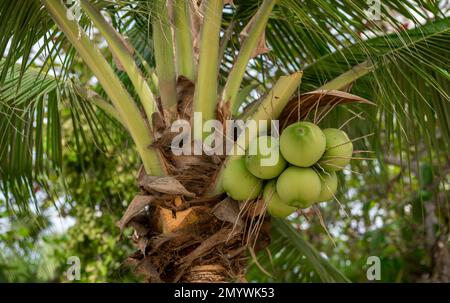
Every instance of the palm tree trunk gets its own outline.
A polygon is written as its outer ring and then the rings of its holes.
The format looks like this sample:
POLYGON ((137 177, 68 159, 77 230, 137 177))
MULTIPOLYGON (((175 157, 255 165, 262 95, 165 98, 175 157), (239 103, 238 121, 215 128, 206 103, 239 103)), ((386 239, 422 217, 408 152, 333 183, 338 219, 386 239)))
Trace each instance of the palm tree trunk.
MULTIPOLYGON (((247 248, 259 249, 268 245, 268 227, 263 208, 257 210, 254 203, 237 202, 222 194, 212 197, 206 194, 214 181, 225 159, 223 156, 209 156, 205 155, 195 156, 186 155, 176 156, 171 151, 171 142, 174 135, 167 126, 173 117, 166 117, 160 128, 155 127, 157 141, 152 145, 159 150, 167 162, 168 176, 162 177, 146 175, 143 168, 138 177, 138 183, 141 191, 129 205, 127 210, 118 224, 122 231, 126 226, 132 226, 134 230, 132 239, 138 250, 128 258, 128 263, 149 282, 220 282, 243 281, 248 258, 247 248)), ((189 120, 193 100, 194 84, 185 78, 179 78, 178 83, 178 116, 189 120)))
MULTIPOLYGON (((170 187, 177 183, 173 177, 157 178, 149 176, 144 176, 140 183, 143 192, 133 200, 119 225, 123 228, 125 224, 130 225, 135 229, 132 238, 139 250, 129 257, 129 264, 134 265, 137 273, 142 274, 147 282, 222 282, 243 281, 248 258, 247 253, 247 248, 261 249, 269 244, 268 228, 268 221, 264 217, 264 212, 257 213, 254 208, 247 208, 242 204, 225 197, 216 197, 212 199, 196 198, 189 200, 180 196, 167 200, 169 195, 154 190, 163 178, 170 187), (247 220, 250 214, 254 220, 247 220)), ((165 191, 161 186, 158 190, 165 191)))

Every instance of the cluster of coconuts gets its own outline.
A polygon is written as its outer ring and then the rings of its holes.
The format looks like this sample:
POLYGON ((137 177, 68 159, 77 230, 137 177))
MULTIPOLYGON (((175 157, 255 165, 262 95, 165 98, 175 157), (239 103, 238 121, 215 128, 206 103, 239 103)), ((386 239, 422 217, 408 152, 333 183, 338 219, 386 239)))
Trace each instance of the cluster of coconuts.
POLYGON ((278 141, 270 136, 261 136, 254 139, 249 145, 246 156, 229 161, 228 165, 224 171, 222 186, 229 196, 238 201, 244 201, 256 199, 263 190, 262 196, 268 207, 268 211, 271 215, 284 218, 300 208, 306 208, 315 203, 327 201, 333 199, 338 186, 338 180, 336 172, 343 169, 350 162, 353 152, 353 144, 345 132, 335 128, 320 129, 317 125, 309 122, 301 121, 290 125, 283 131, 278 141), (269 160, 272 151, 279 152, 278 161, 269 165, 262 160, 269 160), (260 146, 267 146, 268 149, 261 152, 260 146), (249 150, 257 151, 249 154, 249 150))

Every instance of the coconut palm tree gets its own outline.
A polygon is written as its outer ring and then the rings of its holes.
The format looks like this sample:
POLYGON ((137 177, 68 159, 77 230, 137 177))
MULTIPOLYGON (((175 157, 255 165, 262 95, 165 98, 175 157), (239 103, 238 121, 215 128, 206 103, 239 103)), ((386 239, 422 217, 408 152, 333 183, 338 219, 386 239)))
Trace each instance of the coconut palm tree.
MULTIPOLYGON (((202 113, 200 122, 216 119, 221 123, 237 117, 245 121, 279 120, 281 128, 297 120, 308 119, 345 126, 352 138, 363 138, 356 144, 363 149, 373 149, 380 161, 395 141, 401 148, 394 152, 410 154, 413 147, 421 144, 428 148, 431 156, 448 161, 442 154, 450 145, 449 102, 450 20, 446 17, 449 9, 437 1, 383 1, 379 11, 365 1, 253 0, 241 1, 205 0, 201 1, 159 0, 122 1, 0 0, 0 68, 0 171, 1 189, 12 209, 27 211, 38 186, 51 193, 50 183, 65 177, 61 167, 63 149, 61 112, 70 113, 71 130, 81 146, 87 136, 93 136, 101 149, 103 140, 132 140, 143 166, 130 174, 137 174, 136 197, 131 201, 118 226, 122 231, 127 225, 133 228, 132 240, 138 249, 127 261, 150 282, 242 281, 248 258, 268 246, 271 226, 276 236, 273 240, 286 249, 275 258, 286 258, 286 263, 293 261, 288 252, 299 251, 315 269, 322 281, 346 281, 345 277, 313 249, 287 221, 267 218, 262 200, 237 202, 227 197, 221 186, 223 170, 240 156, 194 155, 175 155, 170 147, 174 134, 170 128, 175 120, 183 119, 196 128, 195 113, 202 113)), ((237 147, 248 145, 245 137, 227 133, 222 136, 237 147)), ((207 139, 209 134, 193 130, 192 147, 207 139)), ((366 161, 355 165, 371 166, 366 161)))

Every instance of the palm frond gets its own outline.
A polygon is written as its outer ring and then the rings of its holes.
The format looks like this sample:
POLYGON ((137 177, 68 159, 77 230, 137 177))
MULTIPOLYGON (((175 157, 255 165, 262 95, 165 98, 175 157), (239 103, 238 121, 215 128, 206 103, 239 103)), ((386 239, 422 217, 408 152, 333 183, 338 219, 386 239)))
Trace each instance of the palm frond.
MULTIPOLYGON (((61 173, 61 165, 63 150, 67 148, 62 140, 62 132, 66 129, 72 131, 77 143, 77 149, 86 142, 86 138, 92 137, 97 147, 106 152, 107 142, 111 142, 114 133, 121 132, 121 136, 126 135, 117 127, 111 127, 111 123, 118 125, 106 116, 99 113, 92 103, 82 97, 76 89, 74 83, 67 81, 63 82, 49 75, 45 76, 37 69, 28 68, 24 73, 20 75, 20 66, 16 65, 8 70, 4 83, 0 88, 0 188, 6 197, 6 201, 13 210, 27 211, 31 201, 35 199, 35 193, 40 188, 50 191, 47 181, 55 182, 61 173), (64 122, 72 120, 72 126, 64 122)), ((0 60, 0 68, 5 68, 5 63, 0 60)))
MULTIPOLYGON (((0 85, 4 82, 11 68, 14 69, 15 64, 20 64, 20 75, 24 74, 28 68, 39 66, 44 74, 51 72, 59 77, 64 78, 70 71, 70 67, 72 63, 74 55, 74 51, 61 31, 55 28, 55 24, 46 10, 42 8, 41 2, 37 0, 25 1, 16 1, 0 0, 0 57, 3 61, 3 67, 0 73, 0 85)), ((81 17, 79 24, 83 29, 87 29, 89 24, 85 17, 81 17)))
MULTIPOLYGON (((378 109, 357 107, 336 110, 327 117, 331 122, 341 124, 357 112, 363 112, 366 119, 352 122, 353 127, 345 129, 354 137, 361 136, 363 132, 368 133, 375 131, 377 135, 366 141, 381 156, 390 152, 394 145, 402 147, 395 152, 404 151, 409 155, 420 150, 416 148, 420 143, 427 149, 430 157, 438 156, 445 157, 439 151, 450 147, 450 106, 450 73, 450 51, 447 45, 450 38, 450 18, 445 18, 405 32, 372 39, 367 41, 364 49, 357 45, 323 57, 305 69, 303 90, 310 90, 323 85, 355 65, 365 62, 370 62, 373 72, 363 75, 352 86, 352 92, 373 101, 378 105, 378 109)), ((364 145, 359 148, 365 149, 364 145)))

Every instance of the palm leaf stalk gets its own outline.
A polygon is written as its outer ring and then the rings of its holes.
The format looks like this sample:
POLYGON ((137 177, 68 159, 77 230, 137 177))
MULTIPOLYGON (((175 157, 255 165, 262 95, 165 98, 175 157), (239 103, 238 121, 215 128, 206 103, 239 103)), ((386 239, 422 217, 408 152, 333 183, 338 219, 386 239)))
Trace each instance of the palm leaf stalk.
POLYGON ((219 52, 221 20, 223 5, 223 0, 207 0, 202 4, 203 8, 204 18, 200 36, 199 51, 199 60, 193 106, 193 111, 202 113, 203 122, 215 118, 216 107, 218 100, 217 94, 218 88, 218 79, 217 74, 219 63, 220 62, 218 56, 219 52))
POLYGON ((155 99, 151 90, 138 67, 133 57, 134 50, 114 29, 103 17, 90 2, 86 0, 82 0, 81 5, 107 42, 111 51, 121 66, 126 72, 131 80, 135 90, 139 97, 148 119, 151 125, 151 119, 156 107, 155 99))
POLYGON ((135 143, 146 170, 156 175, 160 175, 164 174, 165 169, 160 157, 159 152, 148 147, 152 144, 150 132, 136 105, 131 97, 104 58, 92 43, 77 23, 68 19, 66 9, 59 1, 53 1, 43 0, 42 2, 50 13, 60 29, 64 32, 66 36, 92 71, 96 76, 110 98, 119 114, 125 123, 135 143))
POLYGON ((228 77, 227 81, 223 90, 222 97, 223 102, 229 102, 231 110, 236 110, 236 100, 247 66, 249 60, 250 60, 260 38, 264 31, 266 24, 271 12, 277 1, 271 0, 265 0, 255 15, 253 20, 251 20, 251 27, 246 38, 242 44, 239 54, 228 77))
POLYGON ((101 109, 105 112, 115 120, 121 123, 125 128, 125 130, 127 126, 125 123, 122 119, 122 118, 113 106, 105 100, 95 92, 87 89, 86 88, 79 85, 74 85, 74 88, 77 93, 87 101, 93 104, 101 109))
POLYGON ((191 28, 191 20, 189 8, 189 3, 186 1, 178 0, 174 0, 173 4, 175 47, 176 55, 177 75, 185 77, 192 81, 195 81, 195 62, 193 40, 191 28))
POLYGON ((365 61, 351 68, 349 71, 345 72, 329 82, 325 84, 318 89, 323 90, 344 90, 348 86, 353 83, 358 79, 370 73, 374 69, 373 65, 369 62, 365 61))
POLYGON ((176 105, 177 102, 176 97, 176 70, 174 58, 172 31, 170 25, 167 1, 163 0, 158 0, 154 2, 153 29, 153 45, 156 64, 156 72, 158 76, 158 83, 162 104, 168 109, 173 109, 176 105))

